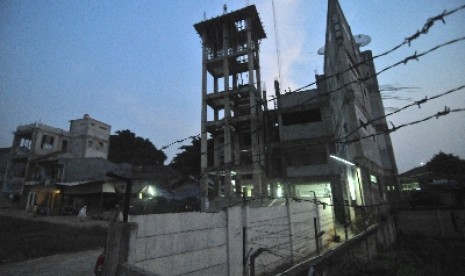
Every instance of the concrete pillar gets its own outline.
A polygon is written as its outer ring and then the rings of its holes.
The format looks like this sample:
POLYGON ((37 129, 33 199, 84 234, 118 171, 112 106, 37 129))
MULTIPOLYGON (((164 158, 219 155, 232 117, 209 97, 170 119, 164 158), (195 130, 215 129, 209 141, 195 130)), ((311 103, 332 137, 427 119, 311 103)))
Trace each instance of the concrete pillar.
MULTIPOLYGON (((205 208, 204 204, 205 200, 208 196, 208 176, 206 175, 207 171, 208 162, 207 147, 207 117, 207 104, 206 100, 207 92, 207 68, 206 64, 208 59, 207 52, 207 47, 205 41, 202 46, 202 100, 201 123, 201 176, 201 191, 202 205, 202 209, 205 208)), ((202 40, 206 41, 206 34, 202 34, 202 40)))
POLYGON ((244 249, 243 234, 243 223, 242 208, 238 206, 227 209, 226 213, 227 219, 227 255, 228 271, 227 275, 233 276, 234 275, 243 275, 243 255, 244 249))
MULTIPOLYGON (((220 154, 219 149, 221 148, 220 144, 220 140, 218 136, 218 134, 214 134, 212 140, 213 138, 213 157, 214 159, 213 164, 214 168, 218 168, 220 165, 220 154)), ((213 189, 212 196, 216 197, 219 196, 220 190, 220 176, 218 171, 216 171, 215 174, 213 182, 214 186, 213 189)), ((214 94, 219 92, 218 78, 214 76, 213 83, 213 90, 214 94)), ((219 110, 215 108, 214 111, 214 122, 217 122, 219 119, 219 110)))
MULTIPOLYGON (((240 156, 240 147, 239 134, 236 132, 235 132, 233 137, 234 143, 234 163, 237 168, 241 163, 240 156)), ((241 186, 240 179, 239 181, 240 176, 237 171, 236 174, 234 178, 235 180, 235 193, 239 193, 242 191, 241 186)))
POLYGON ((120 269, 123 264, 134 264, 136 240, 136 236, 138 225, 135 223, 124 223, 114 222, 110 224, 107 241, 105 264, 102 276, 122 275, 120 269))
POLYGON ((286 203, 287 211, 288 224, 289 232, 289 243, 290 257, 293 265, 295 263, 294 248, 294 237, 295 237, 294 233, 294 229, 292 215, 292 201, 288 201, 287 205, 286 203))
POLYGON ((225 171, 224 186, 224 190, 226 198, 229 198, 231 193, 231 172, 230 168, 232 159, 232 152, 231 129, 230 125, 231 117, 231 106, 230 102, 229 79, 230 76, 229 69, 228 53, 229 47, 229 37, 228 28, 227 24, 223 24, 223 67, 224 89, 225 93, 224 100, 224 160, 226 169, 225 171))
POLYGON ((252 156, 252 160, 254 184, 253 196, 258 197, 262 197, 262 184, 260 162, 260 154, 258 137, 259 137, 257 109, 258 108, 256 95, 254 89, 253 90, 255 80, 254 79, 254 47, 252 39, 251 27, 252 25, 249 19, 247 22, 247 42, 248 62, 248 66, 250 97, 250 110, 251 134, 252 156))

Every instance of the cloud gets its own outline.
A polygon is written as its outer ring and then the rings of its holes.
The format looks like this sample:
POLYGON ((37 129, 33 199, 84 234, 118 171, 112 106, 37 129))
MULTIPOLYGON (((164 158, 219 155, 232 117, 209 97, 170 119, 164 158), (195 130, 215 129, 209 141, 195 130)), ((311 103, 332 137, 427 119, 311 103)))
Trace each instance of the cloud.
POLYGON ((318 12, 307 12, 310 10, 321 10, 322 8, 320 1, 297 0, 274 0, 275 16, 275 21, 273 19, 273 8, 272 1, 266 0, 256 2, 267 36, 267 40, 263 41, 260 55, 261 55, 262 78, 269 88, 273 88, 273 82, 280 74, 281 88, 281 92, 290 87, 292 91, 314 81, 313 75, 316 68, 321 68, 322 58, 316 54, 317 48, 322 46, 324 39, 325 26, 321 24, 316 24, 317 21, 316 17, 325 16, 318 12), (280 70, 278 70, 278 55, 276 45, 279 42, 280 64, 280 70), (275 22, 276 24, 279 40, 278 42, 275 38, 275 22))

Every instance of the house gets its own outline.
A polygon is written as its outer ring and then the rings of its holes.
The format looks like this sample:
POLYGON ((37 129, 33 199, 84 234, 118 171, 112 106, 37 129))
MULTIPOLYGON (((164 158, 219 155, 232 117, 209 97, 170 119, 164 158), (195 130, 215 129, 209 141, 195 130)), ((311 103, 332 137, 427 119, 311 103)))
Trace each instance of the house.
POLYGON ((433 171, 428 170, 427 165, 423 165, 412 169, 399 175, 400 181, 400 191, 403 199, 408 203, 410 207, 415 207, 419 206, 426 207, 443 207, 448 208, 463 207, 465 204, 465 186, 463 182, 460 178, 456 178, 452 175, 447 176, 447 174, 435 175, 433 171))
MULTIPOLYGON (((3 182, 6 171, 7 166, 11 148, 0 148, 0 192, 3 186, 3 182)), ((4 194, 0 193, 0 208, 4 208, 9 207, 10 201, 9 203, 8 197, 4 194)))
MULTIPOLYGON (((89 181, 84 174, 96 169, 90 165, 90 171, 81 167, 78 179, 71 174, 72 164, 77 163, 91 163, 91 158, 98 158, 108 163, 107 159, 111 126, 107 124, 94 119, 86 113, 81 119, 71 120, 69 131, 53 127, 40 123, 36 123, 18 126, 15 132, 3 180, 2 194, 7 196, 21 208, 28 208, 34 205, 45 205, 54 213, 59 213, 60 199, 62 195, 59 185, 68 181, 89 181)), ((103 181, 103 178, 93 180, 103 181)))

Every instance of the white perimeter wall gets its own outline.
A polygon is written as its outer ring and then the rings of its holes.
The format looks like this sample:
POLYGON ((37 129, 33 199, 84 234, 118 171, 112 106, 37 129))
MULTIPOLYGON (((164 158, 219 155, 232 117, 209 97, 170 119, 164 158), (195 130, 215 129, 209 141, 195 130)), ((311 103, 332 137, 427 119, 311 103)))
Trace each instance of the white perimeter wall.
POLYGON ((314 218, 317 217, 318 233, 324 230, 324 235, 319 240, 320 249, 328 244, 334 231, 332 208, 328 206, 316 205, 311 202, 292 202, 285 206, 253 208, 239 206, 233 207, 219 213, 197 213, 159 214, 135 216, 131 216, 130 221, 138 224, 134 245, 130 253, 129 259, 132 265, 160 275, 241 275, 250 269, 250 256, 260 248, 267 249, 255 259, 255 267, 256 275, 267 273, 281 267, 288 266, 301 260, 316 252, 314 218), (247 256, 247 264, 243 265, 243 251, 247 256), (244 234, 246 238, 244 251, 244 234))

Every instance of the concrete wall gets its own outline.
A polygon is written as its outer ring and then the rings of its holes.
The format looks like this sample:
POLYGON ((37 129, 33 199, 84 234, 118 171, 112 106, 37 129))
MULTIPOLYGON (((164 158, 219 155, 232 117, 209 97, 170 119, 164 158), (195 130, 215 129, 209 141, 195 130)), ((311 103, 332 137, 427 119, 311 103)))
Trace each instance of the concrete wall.
POLYGON ((340 272, 345 270, 342 264, 347 261, 360 258, 367 260, 372 259, 379 251, 388 247, 394 243, 396 236, 394 224, 394 219, 391 217, 386 220, 372 226, 363 232, 331 249, 323 252, 321 255, 301 262, 277 275, 310 275, 319 276, 344 275, 340 272))
POLYGON ((435 237, 452 237, 456 238, 465 237, 465 209, 460 210, 408 210, 398 211, 396 214, 396 221, 399 234, 412 235, 417 235, 435 237))
POLYGON ((282 126, 282 130, 280 133, 280 141, 289 141, 302 139, 317 138, 328 134, 326 131, 325 125, 321 122, 314 122, 310 123, 306 123, 287 126, 282 126))
POLYGON ((327 175, 334 175, 340 173, 341 167, 339 164, 320 164, 322 165, 296 166, 290 166, 286 168, 286 172, 288 177, 314 176, 327 175))
POLYGON ((291 201, 288 205, 282 206, 255 208, 237 206, 218 213, 194 213, 158 214, 135 216, 130 217, 131 225, 136 225, 133 231, 126 231, 131 237, 122 238, 116 235, 118 240, 130 241, 126 265, 151 273, 161 275, 240 275, 247 274, 251 268, 251 256, 264 249, 255 259, 255 275, 262 275, 291 266, 297 262, 301 261, 317 251, 317 245, 315 237, 314 217, 317 221, 317 233, 324 231, 323 235, 318 238, 318 248, 321 249, 330 243, 334 230, 334 224, 331 206, 316 205, 312 202, 297 202, 291 201))
MULTIPOLYGON (((228 249, 227 245, 228 239, 228 216, 226 212, 219 213, 193 213, 159 214, 140 216, 131 216, 131 221, 139 226, 136 238, 136 248, 134 260, 134 265, 148 271, 154 272, 161 275, 180 275, 184 274, 195 275, 221 275, 228 270, 228 249)), ((235 221, 234 212, 241 212, 240 208, 230 209, 231 224, 241 224, 241 220, 235 221)), ((230 256, 233 264, 236 256, 230 256)), ((240 265, 242 265, 242 260, 239 254, 240 265)), ((241 238, 238 243, 243 243, 241 238)))

